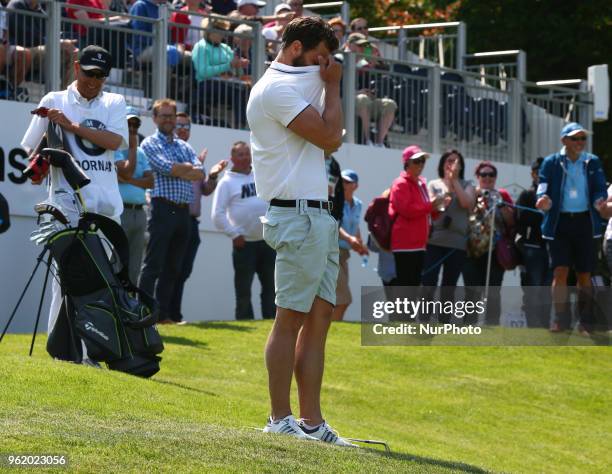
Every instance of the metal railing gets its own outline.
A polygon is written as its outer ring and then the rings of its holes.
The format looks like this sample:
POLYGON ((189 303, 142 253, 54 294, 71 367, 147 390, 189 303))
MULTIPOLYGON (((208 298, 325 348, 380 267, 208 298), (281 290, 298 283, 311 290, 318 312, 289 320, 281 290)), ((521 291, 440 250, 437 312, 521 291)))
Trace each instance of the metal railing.
POLYGON ((168 22, 170 40, 181 52, 179 64, 169 70, 167 89, 166 95, 179 103, 179 108, 189 113, 195 123, 235 129, 247 129, 246 106, 253 78, 262 74, 265 61, 264 42, 261 32, 262 27, 259 22, 241 22, 217 15, 203 15, 189 12, 205 21, 195 28, 189 24, 168 22), (233 31, 240 23, 246 31, 233 31))
POLYGON ((398 54, 397 59, 430 63, 445 67, 463 70, 466 48, 466 27, 464 22, 442 22, 416 25, 404 25, 385 27, 377 27, 369 28, 369 33, 376 33, 397 34, 396 40, 383 37, 382 41, 396 43, 398 54), (421 32, 430 30, 432 34, 425 35, 421 32), (454 32, 445 32, 448 30, 454 30, 454 32), (420 34, 413 36, 415 32, 420 34))
POLYGON ((497 161, 513 161, 509 140, 511 101, 511 94, 507 91, 507 87, 501 87, 499 78, 458 72, 449 70, 442 70, 440 76, 441 142, 445 148, 460 148, 468 156, 478 159, 487 159, 497 161), (487 79, 488 84, 481 81, 483 77, 487 79), (497 81, 495 85, 490 84, 497 81))
MULTIPOLYGON (((112 71, 105 85, 105 90, 124 95, 127 103, 144 111, 150 109, 152 97, 158 97, 163 85, 164 72, 172 58, 170 51, 160 57, 157 53, 156 40, 160 41, 159 20, 131 15, 122 15, 120 19, 110 19, 117 13, 93 8, 71 5, 69 9, 102 15, 104 20, 78 20, 61 16, 60 28, 64 37, 70 37, 80 49, 92 43, 101 46, 108 50, 112 57, 112 71), (136 30, 130 27, 131 22, 138 22, 140 26, 152 31, 136 30)), ((73 79, 72 75, 66 77, 67 71, 61 70, 60 75, 63 85, 73 79)), ((54 8, 60 8, 57 2, 54 8)), ((52 13, 49 18, 56 18, 52 13)))
POLYGON ((340 16, 345 24, 349 25, 350 19, 350 6, 348 1, 335 1, 333 2, 328 2, 305 4, 303 6, 304 10, 313 12, 325 19, 329 19, 333 17, 340 16), (330 14, 329 9, 334 9, 330 14), (339 12, 336 7, 340 7, 339 12))
MULTIPOLYGON (((215 27, 214 20, 233 21, 227 17, 208 15, 213 24, 197 27, 171 22, 168 7, 162 4, 157 20, 123 15, 123 23, 78 20, 62 17, 63 3, 44 1, 45 13, 0 9, 7 13, 12 55, 0 69, 4 78, 0 82, 0 99, 38 102, 44 93, 64 87, 70 81, 75 48, 93 42, 106 46, 115 58, 106 89, 125 95, 127 103, 137 106, 146 114, 155 99, 169 96, 177 100, 181 109, 188 112, 196 123, 239 129, 246 129, 245 110, 251 85, 264 73, 266 62, 266 39, 261 35, 261 23, 248 23, 251 32, 215 27), (189 33, 201 43, 214 32, 220 37, 222 48, 227 54, 212 61, 217 64, 232 63, 212 71, 205 69, 213 63, 194 63, 193 52, 179 44, 177 32, 189 33), (150 26, 150 32, 134 30, 127 26, 127 21, 139 21, 150 26), (232 62, 237 57, 249 58, 249 63, 232 62), (241 49, 237 43, 251 41, 241 49)), ((400 149, 410 144, 419 144, 435 154, 447 147, 459 148, 469 157, 516 163, 527 163, 537 156, 550 153, 559 147, 559 132, 564 122, 578 121, 588 128, 592 127, 592 95, 586 90, 586 81, 579 81, 576 88, 553 84, 532 84, 509 75, 477 73, 441 67, 438 63, 376 58, 342 52, 344 70, 342 91, 347 143, 372 143, 400 149)), ((455 58, 464 58, 465 26, 458 22, 451 25, 457 29, 455 58)), ((436 28, 437 24, 402 27, 397 31, 436 28)), ((107 17, 115 13, 75 6, 70 7, 97 12, 107 17)))
POLYGON ((471 72, 481 75, 481 83, 486 84, 486 76, 496 77, 501 80, 500 87, 504 88, 506 84, 506 79, 517 78, 523 82, 527 80, 527 74, 526 53, 521 50, 505 50, 501 51, 482 52, 465 55, 465 70, 471 72))
POLYGON ((1 64, 0 95, 1 99, 38 102, 47 91, 58 85, 58 80, 53 76, 61 59, 63 67, 67 68, 70 64, 70 49, 67 41, 60 45, 59 37, 55 43, 52 39, 55 35, 47 26, 47 15, 43 13, 21 10, 17 11, 0 6, 0 15, 4 16, 5 23, 7 30, 7 44, 0 45, 2 59, 1 64), (47 47, 54 44, 58 45, 53 48, 47 47))
MULTIPOLYGON (((572 81, 556 81, 524 84, 524 93, 520 99, 525 121, 528 125, 523 131, 524 154, 531 157, 544 156, 561 147, 559 133, 564 124, 568 122, 578 122, 588 128, 592 129, 593 106, 591 95, 587 90, 587 81, 577 80, 572 81), (567 87, 558 85, 559 82, 573 84, 578 88, 567 87)), ((587 150, 592 150, 592 140, 589 136, 587 143, 587 150)))

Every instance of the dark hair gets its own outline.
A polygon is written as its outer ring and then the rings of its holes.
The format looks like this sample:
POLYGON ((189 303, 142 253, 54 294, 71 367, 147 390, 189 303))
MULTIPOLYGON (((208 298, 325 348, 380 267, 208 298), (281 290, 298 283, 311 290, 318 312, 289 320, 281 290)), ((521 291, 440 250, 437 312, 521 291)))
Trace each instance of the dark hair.
POLYGON ((475 175, 478 176, 480 172, 481 169, 484 168, 488 167, 492 169, 497 177, 498 171, 494 164, 492 162, 485 160, 486 161, 481 161, 477 166, 475 171, 475 175))
POLYGON ((531 164, 531 169, 534 171, 538 171, 541 166, 544 160, 544 157, 537 157, 531 164))
POLYGON ((458 156, 461 167, 459 174, 459 178, 463 180, 464 178, 465 163, 464 159, 462 155, 458 150, 454 149, 449 149, 443 153, 439 161, 438 168, 438 174, 440 178, 444 178, 444 168, 446 160, 452 155, 454 154, 458 156))
POLYGON ((286 49, 295 41, 301 41, 303 48, 303 53, 314 49, 323 41, 330 52, 338 50, 339 44, 333 30, 329 24, 320 18, 312 17, 300 17, 292 20, 285 29, 282 36, 282 49, 286 49))

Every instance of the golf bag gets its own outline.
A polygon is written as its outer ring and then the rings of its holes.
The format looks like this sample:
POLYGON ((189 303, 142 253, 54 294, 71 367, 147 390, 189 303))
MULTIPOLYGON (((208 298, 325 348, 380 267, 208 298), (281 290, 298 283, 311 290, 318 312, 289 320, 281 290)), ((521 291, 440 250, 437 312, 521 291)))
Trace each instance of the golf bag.
POLYGON ((76 227, 64 229, 49 237, 48 244, 56 265, 62 292, 62 307, 56 323, 48 337, 47 351, 54 358, 78 362, 82 361, 81 339, 86 346, 88 357, 92 360, 106 363, 111 370, 117 370, 144 377, 150 377, 159 371, 160 354, 165 347, 155 326, 158 315, 157 303, 152 298, 133 284, 128 277, 129 249, 127 239, 121 227, 109 218, 91 213, 84 213, 76 227), (121 269, 116 273, 104 247, 99 232, 110 242, 114 254, 118 257, 121 269))

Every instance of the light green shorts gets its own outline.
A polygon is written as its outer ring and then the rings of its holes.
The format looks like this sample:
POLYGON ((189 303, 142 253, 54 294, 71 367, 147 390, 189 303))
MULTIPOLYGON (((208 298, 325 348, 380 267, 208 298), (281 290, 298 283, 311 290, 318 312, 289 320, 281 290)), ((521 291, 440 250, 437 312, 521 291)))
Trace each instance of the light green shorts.
POLYGON ((328 211, 304 206, 289 208, 270 206, 265 216, 262 218, 264 239, 276 252, 275 280, 276 298, 275 302, 278 307, 306 313, 310 311, 316 295, 335 306, 336 298, 336 287, 339 265, 338 230, 337 222, 328 211))

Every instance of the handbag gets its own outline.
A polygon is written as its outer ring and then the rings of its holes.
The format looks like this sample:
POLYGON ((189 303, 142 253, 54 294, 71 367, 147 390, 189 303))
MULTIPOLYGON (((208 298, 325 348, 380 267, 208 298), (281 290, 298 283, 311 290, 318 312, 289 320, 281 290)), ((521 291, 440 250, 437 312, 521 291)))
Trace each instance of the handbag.
POLYGON ((513 270, 519 265, 520 261, 519 252, 514 240, 507 235, 501 235, 495 245, 495 254, 498 264, 505 270, 513 270))

